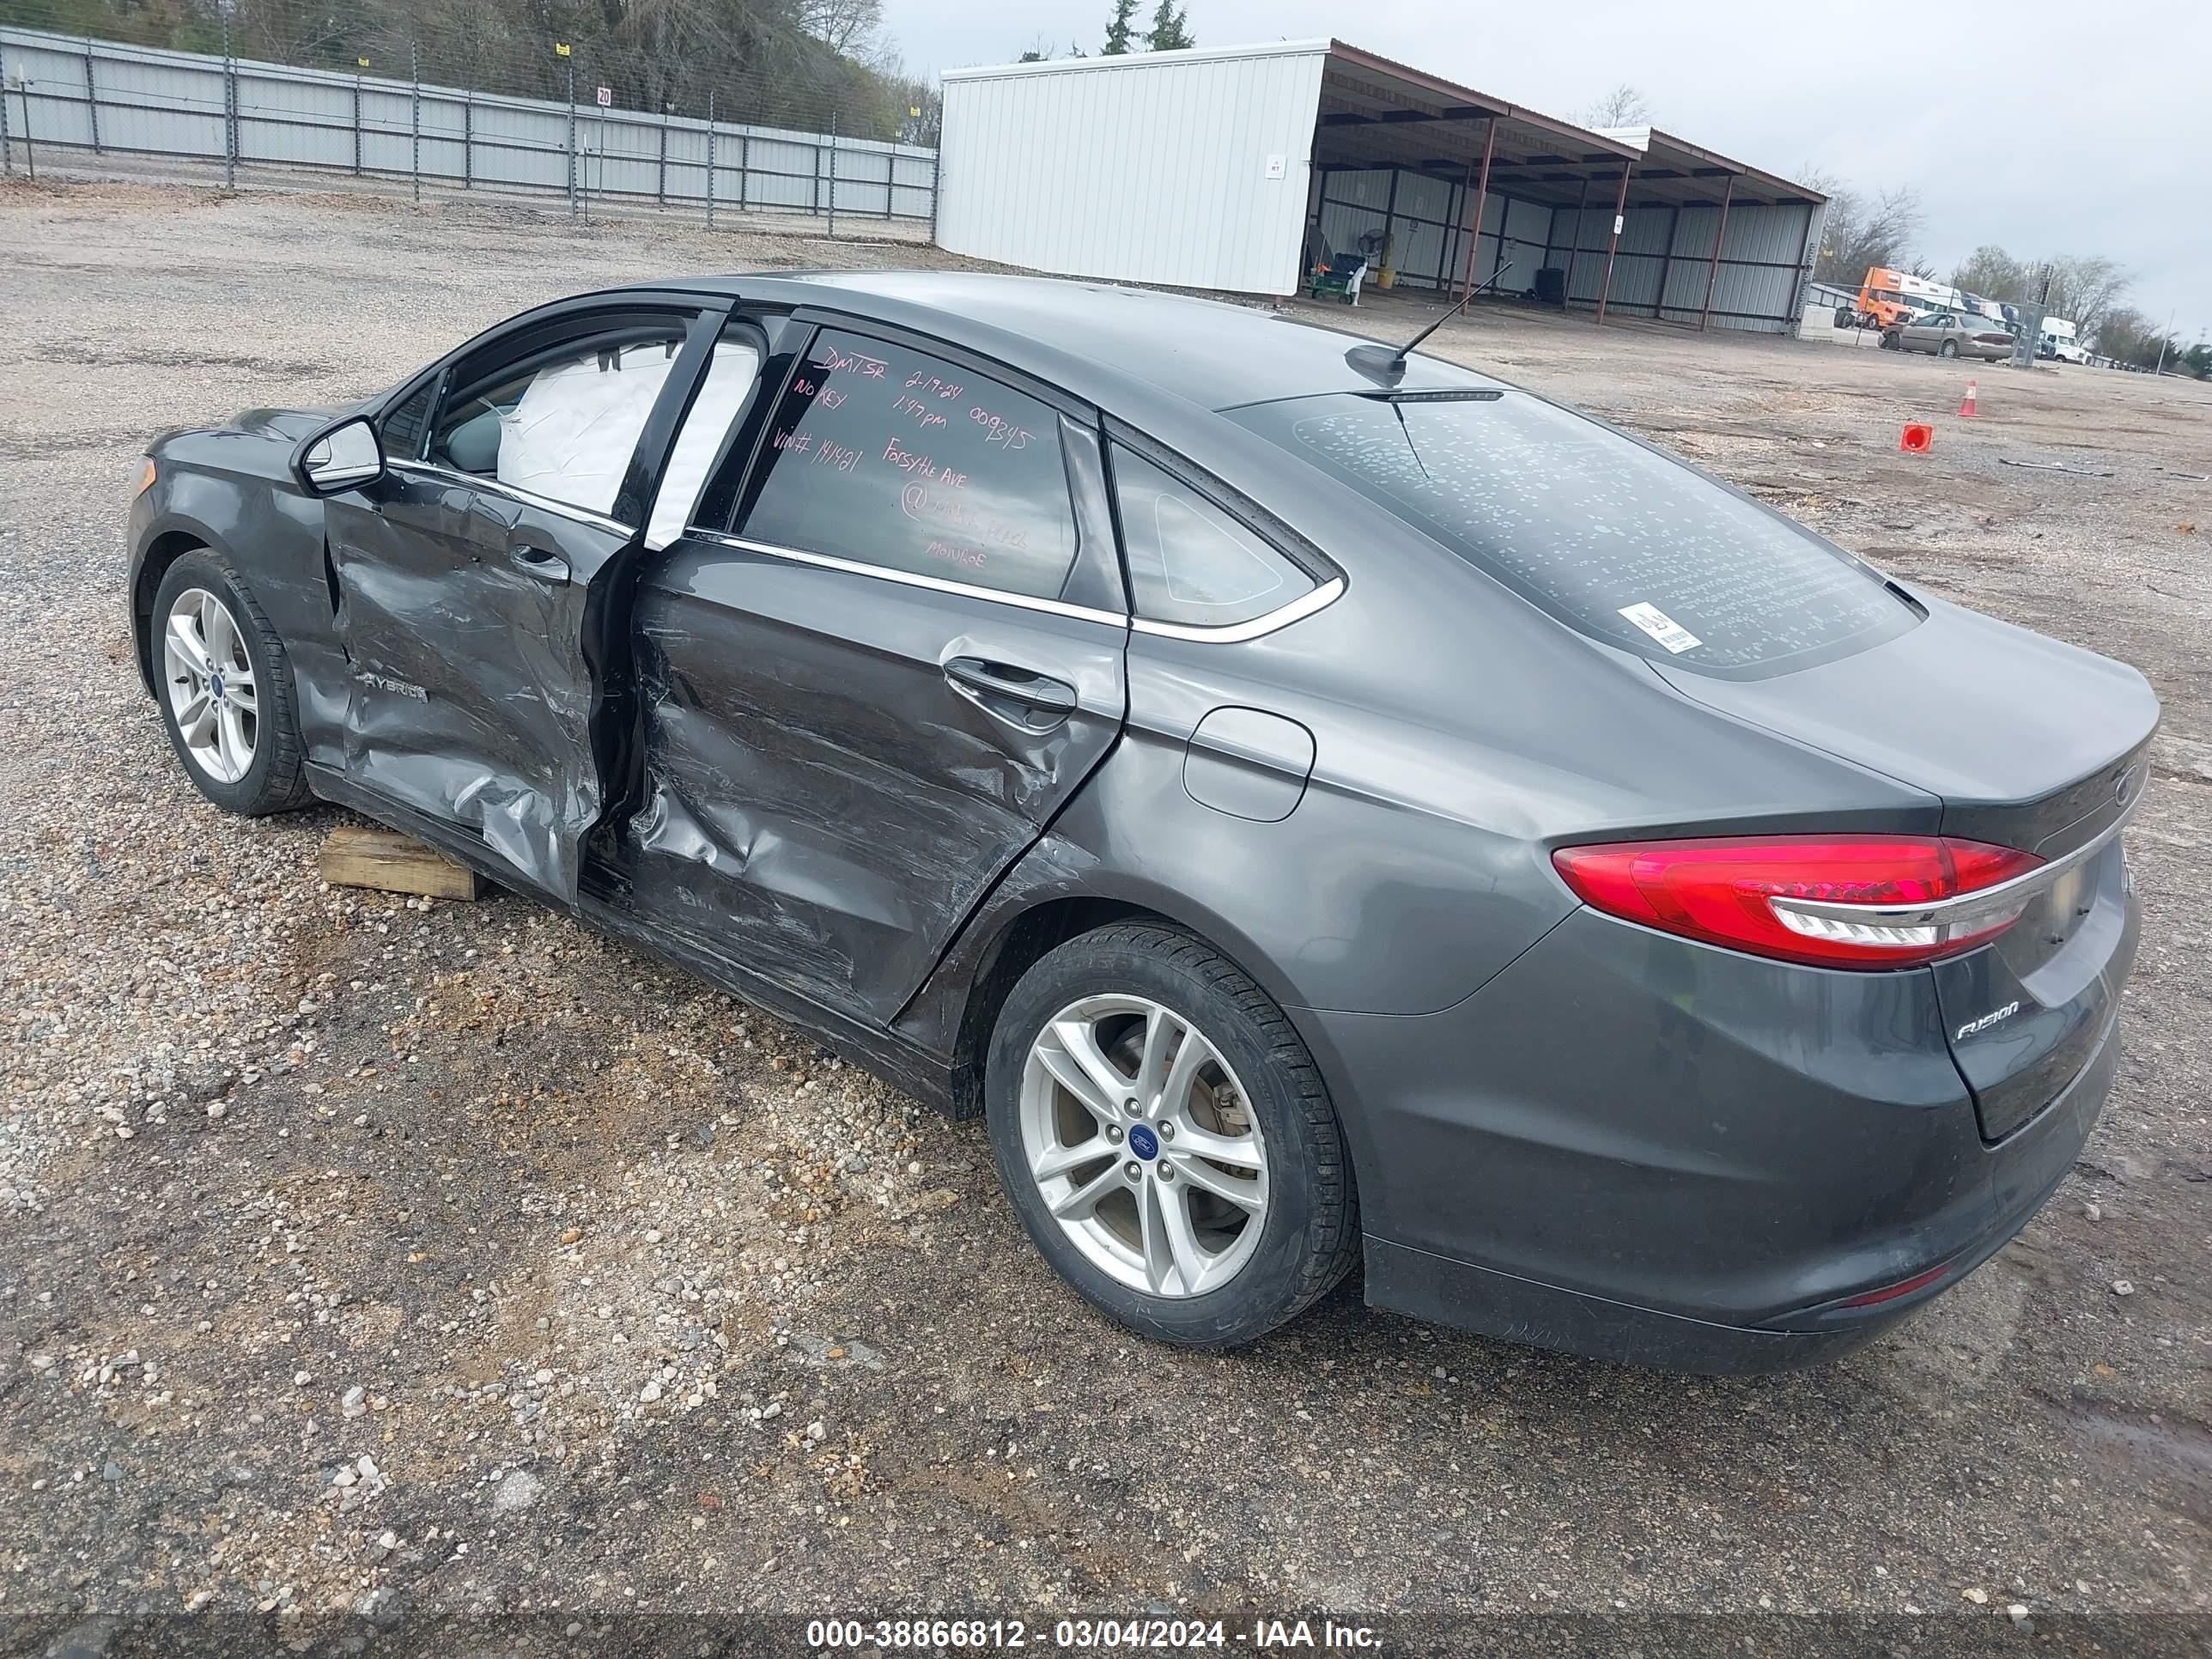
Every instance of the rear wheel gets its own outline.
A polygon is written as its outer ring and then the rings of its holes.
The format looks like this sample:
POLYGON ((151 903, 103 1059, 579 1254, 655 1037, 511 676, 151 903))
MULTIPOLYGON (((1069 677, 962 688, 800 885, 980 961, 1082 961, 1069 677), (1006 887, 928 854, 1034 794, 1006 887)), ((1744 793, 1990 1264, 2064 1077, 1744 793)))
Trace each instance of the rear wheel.
POLYGON ((305 779, 301 741, 281 641, 238 573, 211 550, 202 549, 183 556, 164 574, 154 606, 152 650, 162 716, 173 746, 200 793, 227 811, 254 817, 305 805, 313 799, 305 779))
POLYGON ((1955 359, 1960 354, 1960 348, 1955 341, 1944 341, 1940 349, 1940 354, 1946 358, 1955 359))
POLYGON ((991 1139, 1004 1184, 1029 1234, 1052 1266, 1094 1305, 1139 1334, 1178 1344, 1221 1347, 1254 1340, 1296 1316, 1349 1271, 1359 1241, 1350 1164, 1338 1122, 1312 1058, 1279 1008, 1233 963, 1193 935, 1164 925, 1126 923, 1066 943, 1031 967, 1009 996, 993 1035, 985 1085, 991 1139))

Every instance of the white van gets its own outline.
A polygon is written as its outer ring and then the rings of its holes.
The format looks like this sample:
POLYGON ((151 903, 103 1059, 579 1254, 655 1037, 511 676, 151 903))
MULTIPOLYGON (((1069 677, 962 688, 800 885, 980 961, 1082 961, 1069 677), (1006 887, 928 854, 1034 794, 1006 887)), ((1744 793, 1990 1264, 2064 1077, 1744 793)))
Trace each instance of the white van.
POLYGON ((2075 324, 2070 320, 2045 316, 2041 325, 2039 355, 2076 364, 2087 364, 2089 354, 2077 343, 2075 324))

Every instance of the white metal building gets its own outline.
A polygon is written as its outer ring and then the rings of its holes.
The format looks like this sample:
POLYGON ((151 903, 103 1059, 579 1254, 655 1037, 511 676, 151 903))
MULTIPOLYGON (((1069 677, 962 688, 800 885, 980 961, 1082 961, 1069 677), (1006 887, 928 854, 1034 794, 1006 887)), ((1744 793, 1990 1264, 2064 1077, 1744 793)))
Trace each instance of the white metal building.
POLYGON ((1053 61, 945 72, 937 240, 954 252, 1056 273, 1280 296, 1297 291, 1322 240, 1342 249, 1372 230, 1388 237, 1391 281, 1402 286, 1462 293, 1501 271, 1501 289, 1556 289, 1568 306, 1690 325, 1791 332, 1826 204, 1820 193, 1652 128, 1589 131, 1328 39, 1247 46, 1053 61))

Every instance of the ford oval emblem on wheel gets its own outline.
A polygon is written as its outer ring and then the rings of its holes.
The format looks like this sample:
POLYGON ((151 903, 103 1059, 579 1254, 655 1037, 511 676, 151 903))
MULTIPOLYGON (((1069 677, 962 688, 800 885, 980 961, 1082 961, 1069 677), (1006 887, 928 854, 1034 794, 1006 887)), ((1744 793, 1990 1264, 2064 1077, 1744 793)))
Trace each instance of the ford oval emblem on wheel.
POLYGON ((1139 1159, 1151 1160, 1158 1154, 1159 1142, 1154 1132, 1144 1125, 1136 1125, 1130 1128, 1127 1134, 1127 1144, 1131 1152, 1139 1159))

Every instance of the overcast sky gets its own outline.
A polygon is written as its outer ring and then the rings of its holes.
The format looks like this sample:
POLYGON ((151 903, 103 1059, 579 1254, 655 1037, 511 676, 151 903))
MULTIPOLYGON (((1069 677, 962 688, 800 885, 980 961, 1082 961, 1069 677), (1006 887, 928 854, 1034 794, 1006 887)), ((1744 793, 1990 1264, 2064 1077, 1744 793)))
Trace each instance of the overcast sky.
MULTIPOLYGON (((2212 325, 2212 6, 2203 0, 2119 0, 2089 7, 2032 1, 1907 8, 1771 0, 1757 4, 1583 0, 1567 7, 1489 0, 1187 0, 1190 30, 1202 46, 1333 35, 1503 99, 1568 119, 1624 79, 1646 94, 1656 124, 1700 145, 1789 177, 1818 166, 1867 191, 1909 179, 1926 210, 1919 250, 1944 276, 1978 244, 1996 243, 2021 258, 2096 252, 2115 258, 2136 277, 2127 302, 2190 342, 2212 325), (1898 38, 1886 46, 1837 44, 1839 23, 1867 32, 1887 15, 1898 38)), ((1072 40, 1097 51, 1110 0, 885 0, 886 21, 909 68, 921 72, 1012 60, 1041 37, 1060 56, 1072 40)))

